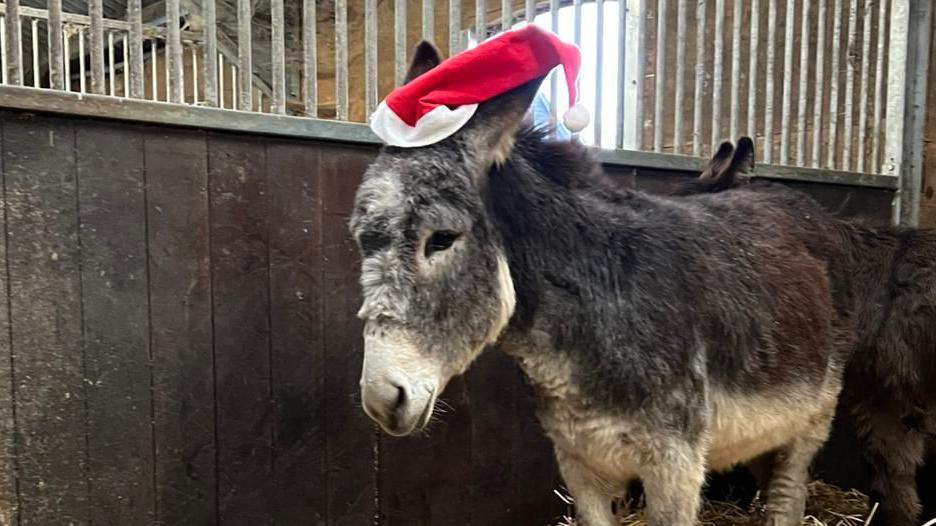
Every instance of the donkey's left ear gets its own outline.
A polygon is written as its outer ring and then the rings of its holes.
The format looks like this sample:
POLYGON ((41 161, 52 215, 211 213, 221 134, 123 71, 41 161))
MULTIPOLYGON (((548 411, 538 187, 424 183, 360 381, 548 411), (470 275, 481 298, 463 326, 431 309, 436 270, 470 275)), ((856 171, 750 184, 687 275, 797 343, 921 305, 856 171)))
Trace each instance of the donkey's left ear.
POLYGON ((517 130, 523 122, 541 84, 545 77, 540 77, 480 104, 473 117, 461 132, 467 141, 479 163, 479 169, 485 171, 493 165, 502 163, 510 156, 517 130))
POLYGON ((404 78, 403 85, 407 84, 417 77, 429 71, 439 65, 442 61, 441 55, 437 48, 429 41, 423 40, 415 48, 409 69, 404 78))

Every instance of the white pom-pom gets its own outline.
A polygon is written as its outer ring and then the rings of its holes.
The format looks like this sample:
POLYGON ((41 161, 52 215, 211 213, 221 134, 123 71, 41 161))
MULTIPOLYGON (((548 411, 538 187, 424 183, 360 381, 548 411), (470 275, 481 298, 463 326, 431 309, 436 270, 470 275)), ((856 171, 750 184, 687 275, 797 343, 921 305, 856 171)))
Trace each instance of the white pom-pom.
POLYGON ((568 130, 574 133, 577 133, 583 130, 588 124, 590 120, 590 115, 588 110, 580 103, 576 103, 567 111, 565 113, 563 117, 563 123, 568 130))

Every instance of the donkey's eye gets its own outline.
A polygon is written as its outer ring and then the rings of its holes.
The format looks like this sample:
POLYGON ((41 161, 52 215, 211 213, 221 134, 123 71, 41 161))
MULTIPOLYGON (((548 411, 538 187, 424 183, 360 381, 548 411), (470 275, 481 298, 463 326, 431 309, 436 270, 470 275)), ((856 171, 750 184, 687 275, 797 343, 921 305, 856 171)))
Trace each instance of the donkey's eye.
POLYGON ((444 251, 450 248, 460 236, 460 233, 449 231, 435 231, 426 242, 425 255, 428 259, 433 253, 444 251))

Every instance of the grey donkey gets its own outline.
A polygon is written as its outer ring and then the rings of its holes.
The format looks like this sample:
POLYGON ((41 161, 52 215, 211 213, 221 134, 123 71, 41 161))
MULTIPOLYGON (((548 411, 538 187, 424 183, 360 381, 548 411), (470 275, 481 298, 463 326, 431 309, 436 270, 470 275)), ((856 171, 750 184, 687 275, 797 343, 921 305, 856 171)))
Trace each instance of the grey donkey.
MULTIPOLYGON (((545 133, 522 126, 541 78, 480 105, 471 121, 455 135, 435 145, 407 149, 384 147, 358 188, 350 228, 361 252, 365 354, 361 382, 363 408, 389 435, 404 436, 425 427, 446 384, 491 345, 515 358, 535 389, 538 418, 554 445, 563 480, 574 499, 579 523, 594 526, 614 525, 611 501, 635 478, 644 485, 650 526, 688 526, 695 523, 706 471, 724 469, 775 451, 768 493, 768 525, 799 525, 804 509, 809 464, 828 433, 840 388, 844 356, 835 342, 839 325, 825 265, 776 217, 756 206, 724 205, 720 199, 656 197, 615 187, 581 143, 548 141, 545 133)), ((441 62, 433 45, 421 43, 406 78, 413 79, 441 62)))

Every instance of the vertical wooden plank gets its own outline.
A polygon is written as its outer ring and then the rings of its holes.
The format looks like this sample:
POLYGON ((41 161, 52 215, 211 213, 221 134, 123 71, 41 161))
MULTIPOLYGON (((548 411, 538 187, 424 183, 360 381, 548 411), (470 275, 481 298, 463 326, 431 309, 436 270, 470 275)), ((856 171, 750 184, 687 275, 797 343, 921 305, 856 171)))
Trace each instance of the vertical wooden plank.
POLYGON ((219 95, 219 72, 217 38, 217 17, 215 0, 205 0, 203 4, 204 30, 205 38, 203 64, 204 70, 204 99, 208 106, 217 107, 221 106, 221 95, 219 95))
MULTIPOLYGON (((466 487, 472 478, 471 421, 471 408, 464 378, 456 378, 451 381, 441 397, 444 402, 437 407, 438 414, 425 434, 417 437, 392 438, 383 434, 380 439, 380 469, 379 473, 380 523, 385 525, 486 524, 504 524, 507 517, 502 515, 498 520, 485 520, 493 517, 483 515, 484 503, 479 507, 466 487)), ((486 505, 506 504, 511 495, 505 492, 486 505)))
POLYGON ((371 523, 375 512, 374 501, 376 487, 373 469, 376 435, 375 426, 368 420, 360 406, 358 386, 363 356, 362 327, 355 314, 360 305, 360 292, 358 283, 359 263, 347 229, 347 221, 352 209, 354 192, 362 175, 374 154, 371 148, 323 145, 320 174, 323 187, 323 289, 329 292, 323 314, 325 359, 328 369, 326 376, 327 437, 329 525, 354 526, 371 523))
POLYGON ((91 92, 97 94, 104 94, 105 88, 104 49, 103 14, 103 0, 90 0, 88 4, 88 12, 90 19, 90 56, 91 78, 91 92))
POLYGON ((167 25, 165 50, 167 66, 166 72, 168 85, 167 96, 169 102, 184 103, 184 90, 183 85, 184 81, 180 18, 180 0, 166 0, 166 11, 167 25))
MULTIPOLYGON (((10 334, 10 317, 9 306, 10 302, 6 231, 4 226, 4 238, 0 244, 0 286, 0 524, 9 525, 18 524, 19 502, 17 486, 17 461, 15 407, 15 374, 10 334)), ((0 114, 0 174, 5 158, 3 151, 3 121, 4 115, 0 114)), ((5 191, 2 198, 6 202, 5 191)), ((4 203, 4 215, 7 208, 4 203)))
POLYGON ((516 379, 514 366, 505 354, 497 352, 488 352, 480 356, 467 374, 471 412, 471 454, 472 470, 471 487, 474 510, 473 524, 515 524, 526 523, 528 518, 515 516, 509 508, 516 497, 517 490, 512 481, 512 457, 514 437, 513 428, 516 379))
POLYGON ((302 22, 303 46, 303 73, 305 109, 307 116, 318 117, 317 104, 317 42, 316 19, 316 4, 314 0, 303 0, 302 22))
POLYGON ((837 136, 839 117, 839 91, 841 70, 840 69, 842 9, 842 0, 834 0, 834 4, 832 17, 833 21, 833 31, 830 46, 832 50, 830 72, 830 100, 828 113, 829 117, 829 127, 828 131, 826 168, 836 169, 837 136))
POLYGON ((514 399, 513 404, 514 411, 512 432, 513 438, 511 454, 512 484, 516 489, 511 504, 516 511, 517 523, 546 524, 554 524, 560 516, 567 511, 567 506, 556 496, 555 491, 563 487, 556 462, 553 445, 544 432, 535 415, 535 405, 532 391, 523 372, 515 364, 505 365, 513 371, 512 377, 514 399))
POLYGON ((268 254, 265 150, 263 145, 249 139, 209 136, 209 164, 211 259, 214 339, 218 491, 220 522, 234 524, 260 524, 270 522, 273 490, 272 477, 268 254))
MULTIPOLYGON (((237 0, 237 18, 238 52, 237 70, 238 74, 236 80, 232 80, 232 86, 240 86, 240 91, 233 89, 235 100, 240 101, 236 108, 242 111, 252 111, 252 99, 251 94, 253 73, 252 48, 252 27, 253 5, 251 0, 237 0)), ((171 2, 178 0, 167 0, 171 2)))
POLYGON ((206 138, 203 133, 174 130, 170 136, 156 131, 145 135, 147 216, 149 251, 149 281, 155 436, 156 446, 155 470, 157 519, 162 524, 216 524, 216 494, 214 394, 209 257, 209 224, 206 138))
POLYGON ((377 0, 365 0, 365 33, 364 37, 365 59, 365 120, 368 120, 376 108, 378 103, 378 45, 377 0))
POLYGON ((125 62, 124 74, 125 80, 129 73, 129 97, 137 99, 145 98, 144 89, 144 58, 142 22, 142 0, 128 0, 128 11, 127 18, 130 23, 129 40, 124 38, 124 52, 127 53, 127 47, 129 43, 129 63, 125 62))
MULTIPOLYGON (((657 0, 657 9, 656 58, 654 76, 655 93, 654 102, 654 151, 662 152, 663 146, 665 122, 664 113, 666 90, 666 60, 667 46, 666 33, 668 21, 668 5, 667 0, 657 0)), ((599 71, 604 65, 599 64, 599 71)))
POLYGON ((146 253, 142 137, 127 127, 116 127, 111 123, 81 123, 76 129, 75 151, 77 156, 79 229, 82 253, 81 267, 88 439, 88 467, 91 519, 93 523, 143 524, 154 520, 152 405, 150 389, 148 302, 146 276, 146 253))
POLYGON ((795 0, 787 0, 786 4, 784 34, 784 58, 781 115, 781 134, 779 164, 789 164, 790 156, 792 102, 793 70, 795 24, 795 0))
POLYGON ((724 94, 722 89, 724 72, 724 36, 725 0, 715 0, 714 47, 712 82, 712 117, 711 140, 711 151, 714 152, 722 138, 721 132, 722 112, 722 101, 724 94))
POLYGON ((802 5, 800 39, 801 39, 800 51, 799 84, 797 115, 797 139, 796 166, 806 166, 807 109, 810 59, 810 28, 812 21, 810 10, 810 0, 803 0, 802 5))
MULTIPOLYGON (((394 0, 394 58, 395 86, 402 85, 406 73, 408 52, 407 45, 406 9, 407 5, 406 0, 394 0)), ((338 16, 336 13, 336 21, 338 16)), ((341 58, 339 56, 336 61, 341 58)))
POLYGON ((63 66, 63 48, 62 15, 62 5, 61 0, 49 0, 48 6, 49 16, 47 29, 48 35, 49 57, 48 55, 50 85, 52 89, 61 90, 65 89, 63 66))
MULTIPOLYGON (((674 129, 673 152, 678 154, 682 152, 684 137, 683 122, 685 91, 687 32, 687 22, 688 0, 679 0, 677 7, 677 41, 676 62, 674 108, 674 129)), ((624 28, 622 23, 620 30, 623 34, 624 28)))
POLYGON ((24 526, 87 522, 89 516, 86 476, 86 415, 80 291, 81 283, 73 130, 68 122, 36 117, 5 118, 3 126, 8 256, 9 261, 12 347, 15 352, 17 435, 21 507, 19 523, 24 526))
MULTIPOLYGON (((760 28, 760 0, 752 0, 751 9, 750 32, 750 46, 748 80, 748 117, 746 134, 756 140, 757 126, 758 73, 760 65, 759 60, 760 28)), ((733 141, 737 137, 732 137, 733 141)))
POLYGON ((853 139, 854 129, 855 75, 860 57, 851 58, 852 54, 856 54, 858 33, 857 34, 858 18, 858 0, 850 0, 849 6, 847 52, 849 57, 846 61, 846 78, 844 104, 844 125, 842 141, 842 169, 848 171, 852 169, 854 160, 852 154, 854 143, 853 139))
POLYGON ((286 68, 285 35, 284 0, 271 0, 270 7, 271 12, 272 64, 273 89, 272 112, 281 115, 286 114, 286 68))
POLYGON ((706 0, 699 0, 696 5, 696 40, 695 74, 694 93, 693 122, 693 143, 692 154, 697 157, 703 156, 703 94, 706 73, 705 56, 708 35, 705 28, 707 16, 706 11, 706 0))
POLYGON ((349 115, 349 60, 348 22, 347 18, 348 12, 347 0, 335 0, 335 63, 336 119, 347 122, 349 115))
MULTIPOLYGON (((732 24, 732 49, 730 111, 730 118, 729 137, 732 141, 737 140, 738 136, 740 117, 741 113, 740 98, 740 90, 742 81, 741 76, 741 43, 743 8, 743 4, 739 1, 735 1, 733 5, 732 24)), ((755 16, 753 12, 751 16, 755 16)))
POLYGON ((322 211, 321 178, 319 171, 319 150, 304 143, 273 143, 267 149, 267 171, 269 183, 270 259, 270 298, 272 342, 272 370, 274 406, 275 520, 277 524, 323 524, 327 522, 326 394, 325 389, 326 363, 324 356, 322 317, 329 291, 322 287, 322 211))
POLYGON ((872 14, 874 5, 872 0, 865 0, 863 8, 863 22, 861 65, 859 76, 860 82, 860 88, 858 108, 859 123, 857 131, 857 159, 855 171, 864 173, 866 164, 866 154, 868 126, 868 99, 872 72, 870 59, 872 18, 872 14))
POLYGON ((826 29, 826 2, 819 2, 818 8, 816 58, 815 57, 816 70, 814 83, 816 92, 814 96, 812 158, 812 168, 819 168, 821 164, 821 148, 824 128, 823 123, 825 72, 826 29))
POLYGON ((4 48, 4 66, 7 78, 4 82, 8 82, 14 85, 22 85, 22 53, 21 20, 19 12, 19 0, 6 0, 6 15, 4 18, 6 37, 4 48))
POLYGON ((768 21, 767 26, 768 38, 766 44, 766 65, 765 80, 766 90, 765 94, 764 141, 764 162, 770 165, 773 161, 774 140, 775 130, 774 121, 776 66, 775 68, 776 50, 776 37, 777 3, 781 0, 768 0, 768 21))

